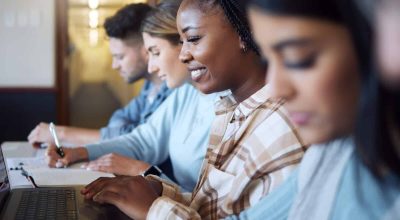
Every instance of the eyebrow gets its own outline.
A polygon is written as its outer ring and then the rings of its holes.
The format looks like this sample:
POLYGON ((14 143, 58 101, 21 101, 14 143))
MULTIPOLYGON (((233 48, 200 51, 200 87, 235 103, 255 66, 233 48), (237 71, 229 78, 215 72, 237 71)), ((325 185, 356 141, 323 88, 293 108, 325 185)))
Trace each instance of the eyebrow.
POLYGON ((188 26, 184 28, 183 27, 182 32, 185 33, 190 30, 193 29, 199 29, 199 27, 188 26))
POLYGON ((312 40, 308 38, 303 38, 301 39, 289 39, 282 41, 279 42, 273 45, 272 47, 274 50, 281 51, 284 49, 288 47, 300 47, 310 45, 312 42, 312 40))

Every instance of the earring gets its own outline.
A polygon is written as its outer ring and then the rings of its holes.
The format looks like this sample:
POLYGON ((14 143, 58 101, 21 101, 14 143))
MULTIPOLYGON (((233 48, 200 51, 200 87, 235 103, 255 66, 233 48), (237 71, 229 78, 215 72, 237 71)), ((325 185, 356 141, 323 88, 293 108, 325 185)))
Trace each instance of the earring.
POLYGON ((243 53, 246 53, 248 51, 248 47, 243 43, 241 43, 240 47, 243 53))

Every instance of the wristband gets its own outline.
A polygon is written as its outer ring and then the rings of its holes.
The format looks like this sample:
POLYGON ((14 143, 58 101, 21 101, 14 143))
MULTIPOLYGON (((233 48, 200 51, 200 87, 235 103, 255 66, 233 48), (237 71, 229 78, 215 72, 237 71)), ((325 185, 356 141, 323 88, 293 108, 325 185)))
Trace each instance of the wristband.
POLYGON ((149 175, 153 175, 160 176, 162 173, 161 169, 160 169, 156 166, 152 166, 150 167, 144 172, 143 172, 142 176, 144 176, 144 177, 149 175))

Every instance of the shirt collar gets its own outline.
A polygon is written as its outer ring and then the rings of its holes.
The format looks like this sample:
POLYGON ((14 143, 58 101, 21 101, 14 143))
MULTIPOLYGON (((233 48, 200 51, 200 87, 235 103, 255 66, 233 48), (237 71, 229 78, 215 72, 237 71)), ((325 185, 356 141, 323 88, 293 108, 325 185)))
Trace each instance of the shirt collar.
POLYGON ((220 98, 219 102, 217 102, 216 107, 216 113, 217 115, 223 113, 221 112, 233 111, 235 112, 233 116, 234 117, 248 117, 255 110, 265 103, 265 102, 272 101, 271 95, 270 92, 270 85, 266 85, 263 87, 248 98, 242 102, 238 104, 236 100, 234 98, 232 93, 229 94, 220 98))

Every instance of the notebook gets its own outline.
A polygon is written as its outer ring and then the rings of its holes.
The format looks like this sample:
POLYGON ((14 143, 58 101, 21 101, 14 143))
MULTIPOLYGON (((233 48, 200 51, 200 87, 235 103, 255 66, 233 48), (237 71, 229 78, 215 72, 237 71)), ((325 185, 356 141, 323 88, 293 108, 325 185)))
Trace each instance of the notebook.
POLYGON ((95 171, 91 171, 81 168, 82 163, 74 164, 66 168, 49 168, 45 161, 44 156, 37 156, 35 157, 24 157, 6 158, 6 166, 8 170, 8 176, 12 175, 12 178, 9 178, 12 188, 16 188, 20 186, 26 186, 30 184, 24 177, 21 177, 21 170, 24 169, 29 175, 33 177, 35 181, 38 186, 63 186, 86 185, 97 179, 101 177, 114 177, 114 175, 109 173, 99 172, 95 171))

